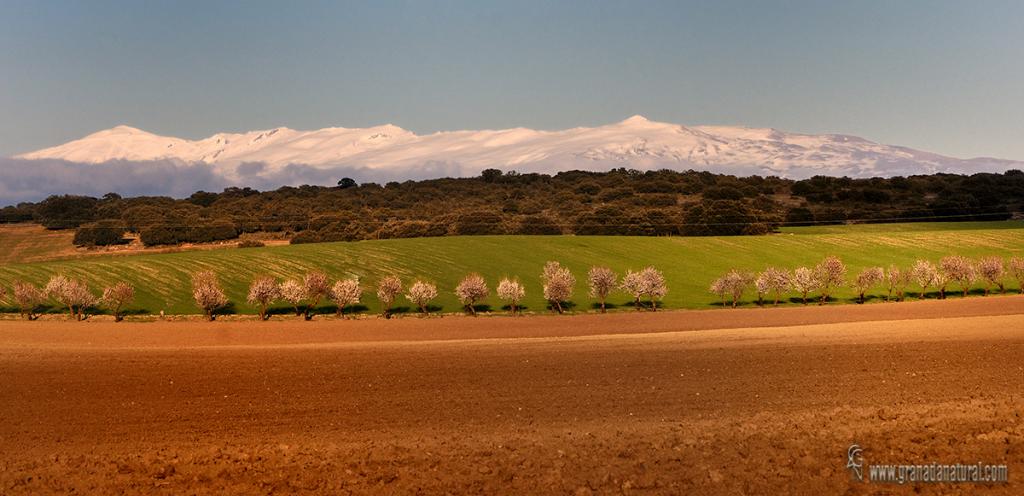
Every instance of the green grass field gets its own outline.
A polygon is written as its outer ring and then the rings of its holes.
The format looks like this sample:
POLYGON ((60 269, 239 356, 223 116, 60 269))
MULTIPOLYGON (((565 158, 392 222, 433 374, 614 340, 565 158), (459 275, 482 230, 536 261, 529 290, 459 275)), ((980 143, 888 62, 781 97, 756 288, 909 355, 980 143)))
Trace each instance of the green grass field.
MULTIPOLYGON (((949 253, 975 257, 986 255, 1024 256, 1024 223, 988 223, 840 226, 787 229, 784 233, 770 236, 716 237, 481 236, 370 241, 119 256, 96 256, 75 260, 0 265, 0 283, 8 287, 12 279, 21 278, 42 284, 55 272, 83 278, 98 292, 103 286, 122 279, 130 281, 137 287, 136 312, 186 314, 199 312, 191 300, 189 272, 209 268, 219 274, 237 313, 251 313, 255 310, 245 303, 246 288, 255 275, 266 274, 281 278, 295 278, 312 269, 324 270, 333 278, 359 276, 365 287, 363 303, 371 313, 379 310, 372 285, 385 273, 399 274, 406 286, 418 277, 437 284, 440 295, 435 304, 447 313, 461 310, 452 292, 460 277, 476 270, 487 279, 493 293, 486 303, 497 309, 502 305, 492 290, 502 276, 518 276, 526 286, 528 311, 545 311, 539 275, 546 260, 557 260, 571 268, 577 278, 575 311, 591 310, 592 300, 586 296, 586 270, 592 265, 606 265, 620 272, 653 264, 664 272, 670 290, 663 303, 666 308, 707 308, 716 305, 717 297, 707 292, 710 281, 732 267, 756 271, 768 265, 792 267, 814 264, 828 254, 840 255, 850 268, 850 278, 864 266, 898 264, 906 267, 919 257, 936 261, 949 253)), ((852 290, 844 289, 836 295, 840 302, 852 302, 852 290)), ((626 304, 630 298, 619 293, 611 303, 626 304)), ((1017 290, 1017 282, 1008 280, 1008 287, 1017 290)), ((409 307, 403 297, 397 304, 409 307)))

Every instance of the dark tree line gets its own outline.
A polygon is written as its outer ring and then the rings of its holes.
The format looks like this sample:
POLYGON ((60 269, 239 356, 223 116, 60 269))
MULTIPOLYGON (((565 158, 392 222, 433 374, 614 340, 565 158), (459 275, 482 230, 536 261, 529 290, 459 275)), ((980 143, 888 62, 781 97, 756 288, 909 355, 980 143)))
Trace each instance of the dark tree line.
POLYGON ((554 175, 505 173, 490 169, 477 178, 442 179, 358 185, 346 177, 335 187, 311 186, 288 187, 262 192, 247 188, 229 188, 219 193, 200 191, 183 200, 164 197, 122 197, 112 192, 100 198, 64 195, 0 209, 0 222, 38 222, 50 229, 76 229, 75 243, 82 245, 106 245, 120 242, 126 232, 137 233, 145 245, 160 245, 233 239, 244 233, 261 232, 284 233, 295 243, 456 235, 504 234, 685 235, 729 235, 769 233, 781 225, 929 220, 1004 220, 1024 205, 1024 172, 1015 170, 1000 174, 939 174, 905 177, 858 179, 817 176, 800 182, 776 177, 738 177, 707 172, 641 171, 618 169, 603 173, 571 171, 554 175))

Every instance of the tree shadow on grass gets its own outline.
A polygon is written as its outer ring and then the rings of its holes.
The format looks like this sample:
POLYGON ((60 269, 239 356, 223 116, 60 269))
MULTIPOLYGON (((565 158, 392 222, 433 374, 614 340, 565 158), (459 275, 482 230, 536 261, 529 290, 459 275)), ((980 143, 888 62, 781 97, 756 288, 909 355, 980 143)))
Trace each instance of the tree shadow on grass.
POLYGON ((228 302, 228 303, 217 309, 214 313, 218 315, 234 315, 238 314, 237 308, 234 302, 228 302))
MULTIPOLYGON (((529 310, 529 307, 524 305, 518 305, 517 304, 516 309, 517 312, 521 312, 529 310)), ((507 304, 502 306, 501 305, 500 309, 507 312, 511 312, 512 310, 512 306, 507 304)))
MULTIPOLYGON (((560 302, 560 304, 563 312, 567 312, 571 311, 578 306, 575 302, 569 301, 560 302)), ((545 308, 550 311, 557 312, 557 307, 549 302, 545 305, 545 308)))
POLYGON ((266 314, 271 316, 275 315, 279 315, 296 316, 296 313, 293 307, 279 306, 268 307, 266 314))
POLYGON ((360 314, 366 312, 370 309, 365 305, 361 304, 357 304, 353 305, 346 306, 343 310, 344 315, 360 314))
POLYGON ((411 312, 412 308, 409 306, 399 306, 397 307, 392 307, 389 312, 391 315, 398 314, 406 314, 411 312))

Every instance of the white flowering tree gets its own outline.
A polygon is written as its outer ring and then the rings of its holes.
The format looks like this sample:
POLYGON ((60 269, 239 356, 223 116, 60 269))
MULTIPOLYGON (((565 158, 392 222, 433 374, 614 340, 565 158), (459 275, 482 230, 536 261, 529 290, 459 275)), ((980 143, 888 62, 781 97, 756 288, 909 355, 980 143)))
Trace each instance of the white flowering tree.
POLYGON ((311 271, 305 275, 303 282, 303 287, 306 300, 308 304, 304 312, 304 317, 307 321, 312 319, 317 306, 321 301, 329 296, 331 290, 331 286, 328 277, 325 273, 318 271, 311 271))
POLYGON ((1017 280, 1020 293, 1024 294, 1024 258, 1018 257, 1010 257, 1008 264, 1009 273, 1017 280))
POLYGON ((636 310, 640 310, 642 306, 641 300, 645 292, 645 283, 640 272, 635 272, 631 270, 627 270, 626 274, 622 278, 619 286, 620 290, 630 295, 633 299, 636 310))
POLYGON ((228 300, 223 290, 215 273, 207 270, 208 271, 199 271, 192 274, 192 280, 193 296, 196 303, 210 321, 215 320, 217 311, 228 304, 228 300))
POLYGON ((280 288, 275 278, 267 276, 259 276, 252 281, 247 296, 247 302, 251 305, 257 307, 260 320, 267 320, 269 316, 266 309, 281 297, 280 288))
POLYGON ((890 301, 895 295, 896 301, 902 301, 904 298, 905 291, 911 280, 911 271, 907 270, 903 270, 899 267, 895 265, 890 265, 885 275, 885 280, 887 291, 886 301, 890 301))
POLYGON ((99 302, 98 298, 92 294, 84 281, 67 277, 62 275, 56 275, 51 277, 45 288, 46 295, 68 309, 70 318, 80 321, 85 318, 85 310, 99 302))
POLYGON ((521 301, 525 296, 525 289, 519 281, 514 279, 503 278, 499 283, 496 290, 498 297, 509 305, 512 314, 516 314, 521 301))
POLYGON ((835 256, 828 256, 815 267, 815 274, 818 279, 821 296, 819 304, 825 304, 835 289, 840 287, 845 284, 845 280, 847 269, 841 259, 835 256))
POLYGON ((653 266, 649 266, 640 271, 640 277, 643 283, 643 295, 648 297, 652 311, 656 311, 657 307, 657 302, 661 300, 668 293, 668 288, 663 274, 653 266))
POLYGON ((135 293, 134 287, 129 283, 122 281, 105 288, 101 299, 104 306, 112 312, 116 322, 122 321, 124 316, 123 310, 134 299, 135 293))
POLYGON ((985 295, 988 295, 992 286, 996 286, 1001 293, 1005 292, 1005 285, 1004 280, 1006 271, 1003 259, 997 256, 987 256, 979 260, 977 268, 978 272, 985 284, 985 295))
POLYGON ((937 270, 934 279, 936 288, 939 290, 939 299, 945 299, 948 286, 951 281, 950 277, 942 270, 937 270))
POLYGON ((12 283, 12 298, 14 302, 19 308, 21 315, 28 320, 34 320, 39 317, 38 310, 46 298, 44 291, 31 283, 23 281, 17 280, 12 283))
POLYGON ((743 272, 736 269, 732 269, 723 277, 725 287, 732 301, 732 307, 736 308, 743 295, 753 282, 754 276, 748 272, 743 272))
POLYGON ((345 307, 358 304, 361 298, 363 291, 357 278, 337 281, 332 287, 330 297, 337 307, 337 316, 342 318, 345 307))
POLYGON ((801 295, 802 304, 806 305, 808 295, 820 289, 820 282, 814 271, 807 267, 799 267, 794 270, 791 282, 792 288, 801 295))
POLYGON ((716 279, 710 284, 708 291, 716 295, 720 298, 723 308, 726 304, 726 295, 728 294, 728 290, 726 282, 724 276, 716 279))
POLYGON ((279 285, 279 292, 280 298, 292 306, 296 317, 302 316, 304 304, 306 300, 306 291, 302 283, 294 279, 290 279, 283 282, 279 285))
POLYGON ((473 273, 465 277, 457 286, 455 290, 455 294, 472 315, 476 316, 475 305, 482 300, 488 297, 489 291, 485 281, 479 274, 473 273))
POLYGON ((402 284, 400 279, 396 276, 391 275, 383 278, 378 282, 376 294, 382 305, 382 313, 385 318, 390 318, 391 307, 397 297, 402 291, 402 284))
POLYGON ((919 298, 923 299, 928 288, 935 286, 937 282, 938 270, 934 264, 929 261, 919 259, 912 265, 911 274, 913 280, 920 289, 919 298))
POLYGON ((609 268, 595 266, 590 269, 588 273, 589 297, 599 300, 600 306, 601 313, 606 313, 606 302, 609 295, 617 286, 617 274, 609 268))
POLYGON ((787 270, 775 267, 768 267, 759 274, 755 280, 755 287, 758 293, 758 302, 760 306, 763 295, 771 294, 774 297, 773 306, 777 306, 781 298, 781 295, 787 292, 791 285, 791 275, 787 270))
POLYGON ((965 257, 956 255, 944 257, 940 260, 940 268, 942 273, 945 274, 949 281, 958 285, 962 292, 962 296, 966 297, 970 288, 977 281, 977 272, 974 265, 971 260, 965 257))
POLYGON ((427 306, 432 300, 436 298, 438 294, 436 286, 433 284, 421 281, 415 281, 410 287, 406 298, 419 309, 422 314, 427 314, 428 310, 427 306))
POLYGON ((880 267, 867 267, 862 270, 855 278, 852 285, 858 295, 858 302, 862 304, 865 302, 865 294, 872 289, 882 283, 885 277, 884 269, 880 267))
POLYGON ((762 278, 763 272, 754 279, 754 287, 757 297, 757 306, 763 306, 764 297, 769 294, 770 290, 767 278, 762 278))
POLYGON ((572 296, 576 280, 569 269, 562 266, 556 261, 550 261, 545 264, 541 277, 543 285, 543 297, 548 301, 552 308, 560 314, 564 312, 562 303, 570 300, 572 296))

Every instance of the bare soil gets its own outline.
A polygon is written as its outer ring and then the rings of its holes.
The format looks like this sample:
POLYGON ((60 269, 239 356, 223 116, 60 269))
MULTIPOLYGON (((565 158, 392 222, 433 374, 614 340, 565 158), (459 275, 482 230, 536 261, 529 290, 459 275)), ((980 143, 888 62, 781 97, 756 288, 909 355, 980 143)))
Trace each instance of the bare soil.
POLYGON ((445 318, 298 322, 172 322, 130 323, 0 322, 0 494, 82 493, 253 494, 288 493, 357 494, 860 494, 921 492, 935 494, 1021 494, 1024 465, 1024 296, 899 304, 516 318, 445 318), (1010 484, 897 486, 853 482, 845 466, 849 444, 860 443, 867 463, 1004 463, 1009 466, 1010 484))

